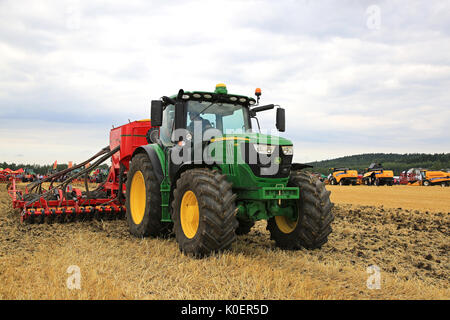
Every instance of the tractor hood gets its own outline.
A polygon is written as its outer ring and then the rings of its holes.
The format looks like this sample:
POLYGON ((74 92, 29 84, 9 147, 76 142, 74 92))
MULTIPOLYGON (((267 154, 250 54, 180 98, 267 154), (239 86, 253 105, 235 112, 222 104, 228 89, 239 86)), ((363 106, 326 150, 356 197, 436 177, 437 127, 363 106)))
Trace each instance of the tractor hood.
POLYGON ((250 143, 260 144, 277 145, 282 145, 280 146, 289 145, 294 145, 291 141, 282 137, 272 135, 268 135, 259 133, 245 133, 241 134, 226 134, 220 137, 215 138, 211 140, 211 142, 222 141, 234 140, 239 141, 246 141, 250 143))

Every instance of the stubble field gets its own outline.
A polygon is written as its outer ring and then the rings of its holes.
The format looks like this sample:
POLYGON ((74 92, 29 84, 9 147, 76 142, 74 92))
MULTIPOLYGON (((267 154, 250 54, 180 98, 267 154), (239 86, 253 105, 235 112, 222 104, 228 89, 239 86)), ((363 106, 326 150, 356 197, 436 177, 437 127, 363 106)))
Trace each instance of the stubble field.
POLYGON ((179 251, 175 239, 136 239, 129 235, 125 220, 80 222, 66 224, 38 225, 20 224, 19 213, 13 210, 4 185, 0 185, 0 299, 450 299, 449 274, 450 188, 397 186, 391 187, 341 186, 327 186, 332 192, 335 219, 328 243, 319 250, 282 251, 276 248, 265 228, 266 222, 258 222, 248 235, 240 236, 229 251, 200 260, 184 256, 179 251), (67 279, 72 275, 67 272, 70 266, 78 266, 81 274, 80 289, 68 290, 67 279), (380 267, 380 289, 371 289, 367 285, 375 277, 366 270, 371 264, 380 267))

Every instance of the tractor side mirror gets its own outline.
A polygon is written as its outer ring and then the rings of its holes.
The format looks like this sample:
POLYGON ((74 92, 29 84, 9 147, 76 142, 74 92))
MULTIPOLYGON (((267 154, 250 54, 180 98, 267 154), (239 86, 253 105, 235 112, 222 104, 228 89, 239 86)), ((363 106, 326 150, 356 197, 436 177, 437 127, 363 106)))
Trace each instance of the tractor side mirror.
POLYGON ((177 101, 175 105, 175 129, 184 129, 186 125, 186 117, 185 106, 183 102, 181 101, 177 101))
POLYGON ((284 132, 285 130, 285 109, 281 108, 277 108, 276 115, 276 126, 277 128, 280 132, 284 132))
POLYGON ((163 102, 160 100, 153 100, 151 103, 151 123, 152 127, 155 126, 160 126, 162 125, 163 111, 163 102))

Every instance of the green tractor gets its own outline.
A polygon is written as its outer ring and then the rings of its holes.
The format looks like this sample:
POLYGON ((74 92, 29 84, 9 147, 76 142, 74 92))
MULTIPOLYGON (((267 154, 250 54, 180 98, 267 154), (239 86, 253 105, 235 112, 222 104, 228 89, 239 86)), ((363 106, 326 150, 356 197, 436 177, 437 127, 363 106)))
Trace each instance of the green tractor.
POLYGON ((292 162, 293 156, 293 145, 291 141, 274 135, 261 134, 257 113, 276 108, 276 128, 283 133, 285 129, 285 110, 275 105, 258 106, 261 92, 258 88, 255 94, 257 99, 241 95, 229 94, 225 85, 219 83, 214 92, 193 91, 188 93, 182 90, 176 95, 151 102, 151 126, 159 128, 159 134, 151 133, 151 143, 139 147, 134 151, 127 176, 126 193, 127 222, 131 233, 138 237, 164 237, 174 233, 180 249, 185 254, 201 257, 230 248, 237 236, 248 233, 257 220, 267 220, 267 229, 278 247, 285 249, 316 249, 326 243, 334 217, 331 211, 333 205, 323 182, 311 174, 302 171, 307 165, 292 162), (252 121, 257 124, 259 130, 252 130, 252 121))

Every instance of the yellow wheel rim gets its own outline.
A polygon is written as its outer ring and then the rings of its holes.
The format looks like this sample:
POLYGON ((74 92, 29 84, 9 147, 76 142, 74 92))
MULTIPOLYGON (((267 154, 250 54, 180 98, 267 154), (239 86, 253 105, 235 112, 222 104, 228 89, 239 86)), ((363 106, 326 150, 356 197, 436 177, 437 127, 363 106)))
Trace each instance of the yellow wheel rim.
POLYGON ((189 190, 184 194, 181 202, 180 215, 181 225, 184 233, 187 238, 192 239, 197 232, 199 224, 199 210, 197 198, 193 192, 189 190))
POLYGON ((291 233, 296 228, 298 221, 298 219, 294 221, 284 216, 275 216, 275 221, 280 231, 281 231, 286 234, 291 233))
POLYGON ((130 203, 131 215, 132 219, 136 225, 140 224, 142 221, 145 213, 146 205, 146 192, 145 181, 143 175, 141 171, 136 171, 132 178, 130 194, 130 203))

